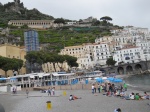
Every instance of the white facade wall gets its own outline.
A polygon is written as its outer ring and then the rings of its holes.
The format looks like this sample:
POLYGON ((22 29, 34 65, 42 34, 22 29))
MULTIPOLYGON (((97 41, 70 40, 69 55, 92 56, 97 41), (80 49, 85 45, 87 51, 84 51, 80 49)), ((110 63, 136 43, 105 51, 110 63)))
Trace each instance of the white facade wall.
POLYGON ((141 56, 141 60, 145 61, 146 59, 149 60, 150 60, 150 41, 138 40, 137 39, 136 46, 137 46, 141 48, 141 52, 143 53, 141 56))
POLYGON ((141 48, 139 47, 134 47, 130 48, 125 48, 120 50, 116 50, 114 53, 113 58, 116 62, 116 66, 117 65, 121 62, 126 63, 130 63, 139 62, 141 59, 142 51, 141 53, 141 48))
POLYGON ((105 65, 107 60, 110 56, 109 47, 107 43, 103 43, 99 44, 96 44, 94 47, 94 63, 96 64, 105 65))

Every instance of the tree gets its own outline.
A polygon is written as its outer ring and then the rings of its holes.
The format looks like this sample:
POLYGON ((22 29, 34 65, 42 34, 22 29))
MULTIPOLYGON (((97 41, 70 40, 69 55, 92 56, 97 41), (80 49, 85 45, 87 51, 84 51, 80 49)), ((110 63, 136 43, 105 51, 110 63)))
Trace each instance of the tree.
POLYGON ((19 75, 20 71, 21 67, 22 69, 23 64, 23 60, 19 59, 12 58, 14 59, 12 59, 13 61, 13 65, 12 63, 13 67, 12 65, 12 70, 14 70, 18 72, 19 75))
POLYGON ((66 61, 70 67, 78 67, 78 63, 76 62, 77 60, 77 58, 72 56, 66 55, 64 55, 66 61))
POLYGON ((105 17, 101 17, 100 20, 106 21, 109 22, 107 21, 112 21, 112 18, 108 16, 103 16, 105 17))
POLYGON ((3 66, 2 64, 1 69, 5 71, 5 77, 7 77, 7 71, 12 69, 12 60, 9 58, 5 58, 4 56, 5 63, 3 63, 3 66))
POLYGON ((100 25, 100 21, 98 20, 96 21, 95 21, 91 24, 94 26, 99 26, 100 25))
POLYGON ((21 29, 28 29, 29 28, 27 24, 25 24, 21 26, 21 29))
POLYGON ((59 23, 65 24, 65 20, 62 18, 58 18, 56 19, 55 19, 54 23, 56 23, 61 24, 59 23))
POLYGON ((107 59, 106 63, 109 67, 110 64, 111 66, 115 65, 116 61, 112 59, 114 58, 111 57, 107 59))

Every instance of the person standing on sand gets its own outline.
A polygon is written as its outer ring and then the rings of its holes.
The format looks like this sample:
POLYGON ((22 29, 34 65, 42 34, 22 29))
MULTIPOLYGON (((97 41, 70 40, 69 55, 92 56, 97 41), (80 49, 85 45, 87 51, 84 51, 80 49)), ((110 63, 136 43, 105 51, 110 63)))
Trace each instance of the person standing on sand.
POLYGON ((98 91, 100 94, 100 84, 98 82, 98 91))
POLYGON ((55 87, 53 87, 52 90, 53 95, 55 95, 55 87))
POLYGON ((96 94, 96 84, 94 84, 94 91, 96 94))
POLYGON ((49 86, 48 92, 48 96, 51 96, 51 90, 49 86))
POLYGON ((28 99, 28 97, 29 91, 27 90, 29 89, 26 89, 26 94, 28 99))
POLYGON ((123 84, 125 91, 127 91, 127 84, 125 82, 124 85, 123 84))
POLYGON ((92 84, 92 92, 94 95, 94 84, 92 84))

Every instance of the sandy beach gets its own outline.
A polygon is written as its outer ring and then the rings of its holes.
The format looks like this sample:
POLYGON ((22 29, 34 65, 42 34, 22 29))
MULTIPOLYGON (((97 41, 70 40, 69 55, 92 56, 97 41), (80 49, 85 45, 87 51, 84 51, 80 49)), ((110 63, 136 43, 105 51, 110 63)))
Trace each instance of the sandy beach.
MULTIPOLYGON (((18 95, 14 96, 10 94, 6 94, 0 93, 0 102, 4 107, 6 112, 50 112, 48 111, 55 112, 113 112, 115 108, 121 108, 122 110, 122 112, 149 112, 150 108, 150 105, 146 105, 149 103, 150 103, 150 100, 142 100, 138 101, 132 100, 126 100, 114 97, 109 97, 105 96, 101 93, 96 93, 96 95, 91 94, 91 90, 67 90, 67 95, 65 96, 63 96, 63 90, 56 90, 56 97, 48 97, 47 93, 42 93, 39 91, 30 91, 29 96, 31 97, 27 98, 26 97, 25 92, 21 91, 22 92, 18 92, 18 95), (68 100, 70 94, 72 94, 83 98, 78 100, 70 101, 68 100), (51 101, 52 103, 52 110, 47 110, 46 107, 46 103, 47 101, 51 101)), ((127 93, 131 93, 133 91, 133 92, 143 94, 143 92, 141 91, 133 90, 128 90, 127 93)))

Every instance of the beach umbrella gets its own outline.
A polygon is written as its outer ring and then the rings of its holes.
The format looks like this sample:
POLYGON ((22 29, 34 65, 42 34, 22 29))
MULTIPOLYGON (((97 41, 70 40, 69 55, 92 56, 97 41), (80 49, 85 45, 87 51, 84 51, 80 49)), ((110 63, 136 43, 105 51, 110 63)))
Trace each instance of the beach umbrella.
POLYGON ((106 79, 109 80, 110 82, 114 82, 112 81, 116 78, 112 77, 110 77, 106 79))
POLYGON ((120 83, 124 81, 123 80, 118 78, 115 78, 112 82, 116 83, 120 83))
POLYGON ((97 78, 96 81, 97 82, 101 83, 105 81, 101 78, 97 78))

